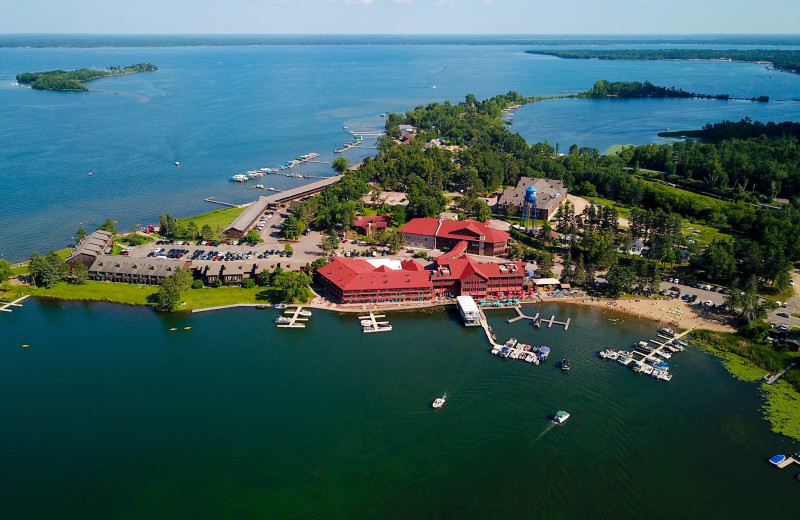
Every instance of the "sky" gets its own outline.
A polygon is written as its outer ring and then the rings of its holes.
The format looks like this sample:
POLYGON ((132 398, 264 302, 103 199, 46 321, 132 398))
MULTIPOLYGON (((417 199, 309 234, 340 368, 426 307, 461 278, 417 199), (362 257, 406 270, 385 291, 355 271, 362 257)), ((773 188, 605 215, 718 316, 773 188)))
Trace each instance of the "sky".
POLYGON ((796 34, 800 31, 800 0, 343 0, 0 0, 0 34, 19 33, 168 34, 518 34, 535 35, 558 34, 796 34))

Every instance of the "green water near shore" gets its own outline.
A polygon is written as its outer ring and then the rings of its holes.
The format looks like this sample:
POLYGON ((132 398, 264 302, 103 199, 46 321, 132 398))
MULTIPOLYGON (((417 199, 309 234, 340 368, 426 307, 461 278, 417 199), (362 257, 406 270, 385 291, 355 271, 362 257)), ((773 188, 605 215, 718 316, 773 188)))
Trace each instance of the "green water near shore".
POLYGON ((621 347, 655 335, 652 323, 629 318, 611 323, 602 309, 555 304, 541 306, 542 315, 572 318, 570 327, 535 330, 524 321, 508 324, 509 311, 489 311, 489 319, 498 336, 552 347, 551 360, 539 366, 491 357, 482 330, 463 328, 453 311, 387 314, 395 329, 387 334, 362 335, 356 316, 315 311, 306 330, 277 329, 272 322, 276 311, 241 309, 191 315, 158 315, 149 310, 97 303, 30 301, 2 319, 4 345, 0 370, 3 481, 0 492, 5 518, 595 518, 758 518, 768 509, 772 518, 796 518, 797 468, 777 470, 766 462, 771 455, 799 450, 798 442, 773 432, 759 414, 763 402, 754 384, 732 379, 714 356, 692 349, 669 360, 675 376, 670 383, 656 381, 594 355, 603 346, 621 347), (551 426, 548 417, 561 408, 573 415, 564 425, 551 426), (434 411, 429 403, 446 390, 446 407, 434 411), (556 367, 563 356, 571 359, 571 372, 563 373, 556 367))

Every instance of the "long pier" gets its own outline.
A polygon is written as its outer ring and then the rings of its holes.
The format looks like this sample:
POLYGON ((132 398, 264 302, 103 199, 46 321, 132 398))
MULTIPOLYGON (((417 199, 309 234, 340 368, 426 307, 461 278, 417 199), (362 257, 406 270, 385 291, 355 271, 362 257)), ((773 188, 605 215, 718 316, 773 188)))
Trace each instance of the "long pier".
POLYGON ((17 299, 12 302, 4 303, 0 303, 0 311, 8 312, 12 312, 12 310, 8 308, 13 306, 18 307, 22 307, 20 302, 31 296, 29 295, 24 295, 17 299))
MULTIPOLYGON (((521 306, 513 306, 514 310, 517 312, 518 316, 511 318, 507 320, 508 323, 512 323, 524 319, 532 320, 534 321, 539 319, 539 313, 537 312, 536 316, 532 317, 525 315, 522 311, 521 306)), ((566 322, 556 321, 554 315, 551 315, 551 318, 549 320, 545 319, 541 320, 541 323, 547 323, 549 328, 551 328, 553 324, 563 325, 565 331, 567 331, 571 320, 571 318, 567 318, 566 322)))
POLYGON ((300 313, 303 309, 302 305, 292 309, 287 309, 284 313, 294 313, 289 318, 291 322, 284 324, 277 324, 277 328, 305 328, 306 324, 304 322, 308 322, 308 318, 300 317, 300 313))
POLYGON ((206 202, 222 205, 232 207, 238 206, 236 204, 219 201, 215 200, 214 197, 209 197, 204 199, 202 199, 206 202))

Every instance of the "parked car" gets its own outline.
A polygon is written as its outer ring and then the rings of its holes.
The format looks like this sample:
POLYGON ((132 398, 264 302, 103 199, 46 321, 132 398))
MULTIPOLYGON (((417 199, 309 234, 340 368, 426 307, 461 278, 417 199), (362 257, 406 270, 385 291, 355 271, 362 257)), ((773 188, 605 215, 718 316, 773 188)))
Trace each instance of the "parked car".
POLYGON ((789 313, 784 312, 781 312, 777 313, 777 316, 781 317, 788 318, 790 317, 789 313))

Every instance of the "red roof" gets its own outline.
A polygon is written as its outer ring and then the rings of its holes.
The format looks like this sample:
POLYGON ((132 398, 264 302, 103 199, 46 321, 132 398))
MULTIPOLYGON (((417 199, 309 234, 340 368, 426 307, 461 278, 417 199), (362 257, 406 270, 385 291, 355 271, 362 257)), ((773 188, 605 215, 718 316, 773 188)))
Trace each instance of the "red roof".
POLYGON ((344 291, 368 290, 380 288, 430 288, 429 275, 420 264, 412 260, 405 260, 401 262, 402 269, 398 270, 392 269, 385 265, 375 267, 366 260, 362 259, 334 257, 330 263, 321 268, 317 272, 344 291))
POLYGON ((455 239, 478 241, 483 234, 484 242, 499 243, 507 241, 509 234, 503 231, 491 228, 488 224, 469 219, 463 221, 447 220, 441 220, 433 218, 414 218, 399 230, 405 233, 432 236, 455 239))
POLYGON ((386 229, 392 220, 392 215, 373 215, 371 216, 367 216, 359 217, 354 220, 354 227, 367 228, 370 224, 377 229, 386 229))
POLYGON ((452 277, 462 280, 475 273, 483 279, 510 277, 513 276, 524 276, 525 268, 525 262, 485 263, 480 263, 473 259, 467 256, 462 257, 442 260, 442 257, 437 258, 437 265, 448 268, 452 277))
POLYGON ((437 262, 442 262, 448 260, 462 257, 466 254, 467 246, 467 241, 460 241, 448 252, 445 253, 436 258, 437 262))

